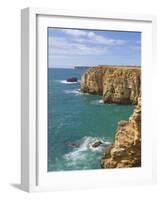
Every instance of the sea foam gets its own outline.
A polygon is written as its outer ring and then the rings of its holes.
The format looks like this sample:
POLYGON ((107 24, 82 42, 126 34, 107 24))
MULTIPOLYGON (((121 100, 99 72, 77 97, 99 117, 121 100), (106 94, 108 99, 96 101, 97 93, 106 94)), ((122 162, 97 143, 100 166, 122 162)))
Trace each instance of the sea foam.
POLYGON ((64 93, 69 94, 82 95, 90 95, 88 93, 84 93, 79 90, 81 89, 76 89, 72 90, 65 90, 64 93))
POLYGON ((67 94, 73 94, 78 95, 82 95, 84 93, 80 92, 80 90, 79 89, 75 89, 73 90, 65 90, 64 92, 67 94))
POLYGON ((93 100, 92 99, 91 104, 96 105, 103 105, 104 103, 102 99, 98 100, 93 100))
POLYGON ((81 81, 72 82, 68 82, 67 80, 59 80, 60 83, 65 84, 77 84, 81 81))
POLYGON ((103 139, 89 136, 87 137, 88 136, 84 137, 80 140, 81 144, 80 147, 72 149, 74 150, 64 155, 64 158, 69 161, 74 161, 79 160, 86 159, 86 156, 88 156, 88 153, 95 152, 103 152, 106 147, 111 143, 103 139), (93 144, 98 141, 100 141, 103 143, 97 147, 92 147, 92 143, 93 144))

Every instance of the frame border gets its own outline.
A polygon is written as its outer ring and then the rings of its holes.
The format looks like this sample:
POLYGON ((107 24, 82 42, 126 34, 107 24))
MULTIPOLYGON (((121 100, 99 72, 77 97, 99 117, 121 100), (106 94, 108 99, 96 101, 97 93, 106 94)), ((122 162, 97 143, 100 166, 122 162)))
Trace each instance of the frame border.
MULTIPOLYGON (((26 8, 21 10, 21 189, 30 192, 37 191, 41 191, 45 189, 40 188, 38 184, 38 172, 37 161, 38 157, 37 154, 38 150, 38 146, 37 137, 38 137, 37 130, 37 61, 37 44, 36 46, 37 40, 37 20, 36 22, 37 15, 65 16, 69 17, 82 18, 108 19, 117 20, 133 21, 152 22, 152 32, 153 36, 152 38, 153 62, 155 66, 156 54, 156 17, 153 15, 143 15, 127 14, 109 13, 99 12, 75 11, 59 10, 55 10, 48 8, 26 8)), ((153 149, 153 176, 154 182, 156 182, 156 149, 153 149)), ((50 192, 53 188, 47 188, 50 192)), ((153 144, 153 148, 156 146, 153 144)))

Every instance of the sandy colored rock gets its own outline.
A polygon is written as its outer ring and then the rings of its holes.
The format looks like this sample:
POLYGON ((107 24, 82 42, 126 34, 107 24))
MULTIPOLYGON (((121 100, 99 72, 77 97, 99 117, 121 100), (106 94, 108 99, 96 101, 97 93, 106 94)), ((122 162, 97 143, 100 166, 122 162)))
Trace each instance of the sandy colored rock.
POLYGON ((141 165, 141 99, 139 96, 138 101, 138 103, 135 108, 133 113, 130 117, 127 123, 126 124, 125 122, 123 126, 118 125, 118 128, 116 132, 114 144, 107 148, 105 154, 101 160, 101 164, 102 168, 119 168, 136 167, 140 167, 141 165))
POLYGON ((89 93, 94 94, 102 95, 104 103, 130 104, 128 103, 136 104, 137 100, 140 95, 141 80, 141 71, 140 67, 126 66, 96 66, 98 67, 93 67, 89 69, 82 75, 81 80, 81 91, 89 93))

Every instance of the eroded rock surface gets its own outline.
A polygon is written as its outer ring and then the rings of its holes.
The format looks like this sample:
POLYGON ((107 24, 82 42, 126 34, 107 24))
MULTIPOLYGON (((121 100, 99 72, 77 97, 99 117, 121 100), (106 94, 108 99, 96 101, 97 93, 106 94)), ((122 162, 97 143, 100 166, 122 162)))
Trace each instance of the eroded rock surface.
POLYGON ((101 167, 104 168, 117 168, 136 167, 140 167, 141 165, 141 99, 139 96, 138 101, 133 113, 127 122, 123 121, 119 122, 118 125, 116 132, 114 144, 110 145, 107 149, 105 153, 105 154, 101 160, 101 167))
POLYGON ((141 80, 141 71, 139 67, 125 66, 127 67, 115 66, 117 67, 111 66, 96 66, 98 67, 93 67, 89 69, 82 75, 81 80, 81 91, 89 93, 94 94, 102 95, 104 103, 130 104, 128 103, 136 104, 137 100, 140 95, 141 80))

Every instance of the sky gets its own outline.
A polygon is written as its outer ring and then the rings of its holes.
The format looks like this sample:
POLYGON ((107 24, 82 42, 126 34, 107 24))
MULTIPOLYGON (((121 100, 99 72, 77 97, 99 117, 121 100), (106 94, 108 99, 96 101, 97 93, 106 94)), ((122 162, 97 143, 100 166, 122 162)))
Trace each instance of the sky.
POLYGON ((141 65, 141 33, 139 32, 112 31, 104 30, 70 29, 56 28, 48 28, 48 64, 50 68, 72 68, 75 66, 85 66, 108 65, 141 65))

